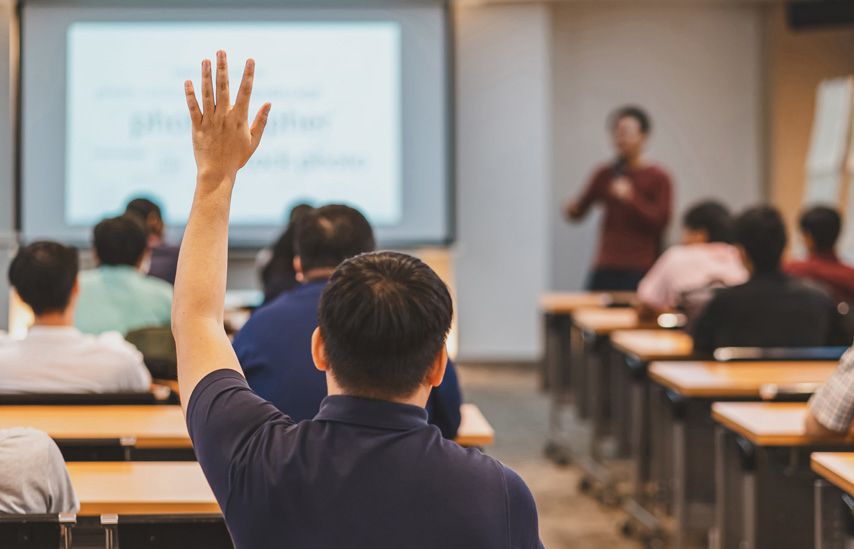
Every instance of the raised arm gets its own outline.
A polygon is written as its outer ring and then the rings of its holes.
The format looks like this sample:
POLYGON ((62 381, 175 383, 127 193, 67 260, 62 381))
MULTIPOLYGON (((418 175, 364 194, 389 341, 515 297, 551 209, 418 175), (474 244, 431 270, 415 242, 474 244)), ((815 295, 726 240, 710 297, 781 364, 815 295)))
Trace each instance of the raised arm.
POLYGON ((270 108, 269 102, 261 108, 250 128, 248 121, 248 107, 254 78, 254 61, 248 59, 235 103, 231 105, 225 52, 218 51, 215 94, 210 61, 202 61, 202 105, 200 109, 191 80, 184 84, 192 125, 192 137, 197 170, 197 181, 192 208, 180 250, 172 310, 172 328, 177 345, 178 375, 182 404, 186 410, 190 398, 198 382, 211 372, 220 369, 242 371, 223 327, 223 311, 226 284, 228 225, 231 196, 237 172, 248 161, 260 142, 270 108))

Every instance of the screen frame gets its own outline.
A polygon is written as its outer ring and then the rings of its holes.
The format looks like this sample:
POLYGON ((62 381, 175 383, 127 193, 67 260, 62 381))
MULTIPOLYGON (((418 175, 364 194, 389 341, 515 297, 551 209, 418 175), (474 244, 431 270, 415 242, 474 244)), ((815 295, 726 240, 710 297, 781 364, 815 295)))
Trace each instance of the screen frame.
MULTIPOLYGON (((433 6, 441 8, 444 31, 444 93, 445 114, 443 124, 445 164, 444 186, 445 198, 445 237, 436 239, 380 239, 378 245, 383 248, 405 249, 431 247, 450 247, 457 241, 456 198, 457 183, 456 140, 456 70, 453 14, 449 0, 343 0, 249 0, 240 3, 243 8, 266 8, 275 7, 332 9, 345 7, 351 9, 433 6)), ((14 228, 23 241, 24 212, 23 197, 23 134, 24 120, 23 95, 25 65, 24 60, 24 5, 125 8, 195 9, 233 7, 235 2, 227 0, 121 0, 117 1, 101 0, 19 0, 16 4, 17 50, 17 62, 14 139, 15 150, 14 183, 14 228)), ((235 241, 230 238, 229 249, 240 250, 257 250, 266 246, 235 241)), ((91 242, 68 239, 67 243, 86 248, 91 247, 91 242)), ((276 238, 275 234, 267 245, 271 245, 276 238)))

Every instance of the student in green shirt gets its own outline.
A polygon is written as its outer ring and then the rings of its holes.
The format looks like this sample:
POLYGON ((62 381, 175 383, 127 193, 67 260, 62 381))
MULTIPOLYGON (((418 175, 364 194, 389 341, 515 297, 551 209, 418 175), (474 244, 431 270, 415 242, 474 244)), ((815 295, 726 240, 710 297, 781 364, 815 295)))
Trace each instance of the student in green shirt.
POLYGON ((129 215, 102 220, 94 229, 94 251, 99 265, 96 269, 82 272, 80 276, 80 293, 75 318, 75 326, 84 333, 98 334, 108 331, 118 331, 124 335, 131 331, 148 327, 169 326, 171 317, 172 285, 156 278, 146 276, 138 270, 143 260, 147 246, 146 230, 138 220, 129 215))

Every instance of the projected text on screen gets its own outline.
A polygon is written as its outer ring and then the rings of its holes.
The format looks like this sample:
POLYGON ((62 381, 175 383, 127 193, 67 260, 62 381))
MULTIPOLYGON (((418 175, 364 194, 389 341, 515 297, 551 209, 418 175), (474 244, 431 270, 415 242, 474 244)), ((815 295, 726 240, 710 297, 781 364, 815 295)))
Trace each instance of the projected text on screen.
POLYGON ((66 224, 86 227, 115 212, 132 197, 143 195, 161 202, 169 224, 185 224, 191 203, 196 176, 183 81, 192 78, 199 94, 201 59, 213 59, 218 48, 229 55, 232 99, 237 90, 245 59, 253 57, 257 66, 250 118, 266 100, 274 104, 260 148, 241 172, 233 200, 232 222, 246 226, 279 225, 289 207, 301 201, 317 204, 342 201, 360 208, 373 223, 381 226, 399 223, 402 213, 401 92, 401 37, 397 22, 168 23, 78 22, 69 27, 67 40, 66 153, 66 224))

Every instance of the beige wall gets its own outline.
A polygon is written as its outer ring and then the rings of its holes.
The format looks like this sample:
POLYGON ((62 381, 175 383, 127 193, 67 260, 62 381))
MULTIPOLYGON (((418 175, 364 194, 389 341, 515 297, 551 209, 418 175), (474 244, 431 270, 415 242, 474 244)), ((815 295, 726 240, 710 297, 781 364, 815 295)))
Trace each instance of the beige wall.
POLYGON ((767 61, 769 123, 768 128, 770 198, 783 212, 792 230, 796 225, 796 219, 801 208, 805 177, 805 163, 809 145, 817 86, 822 79, 854 74, 854 30, 792 31, 786 27, 784 8, 776 7, 769 19, 767 61))

